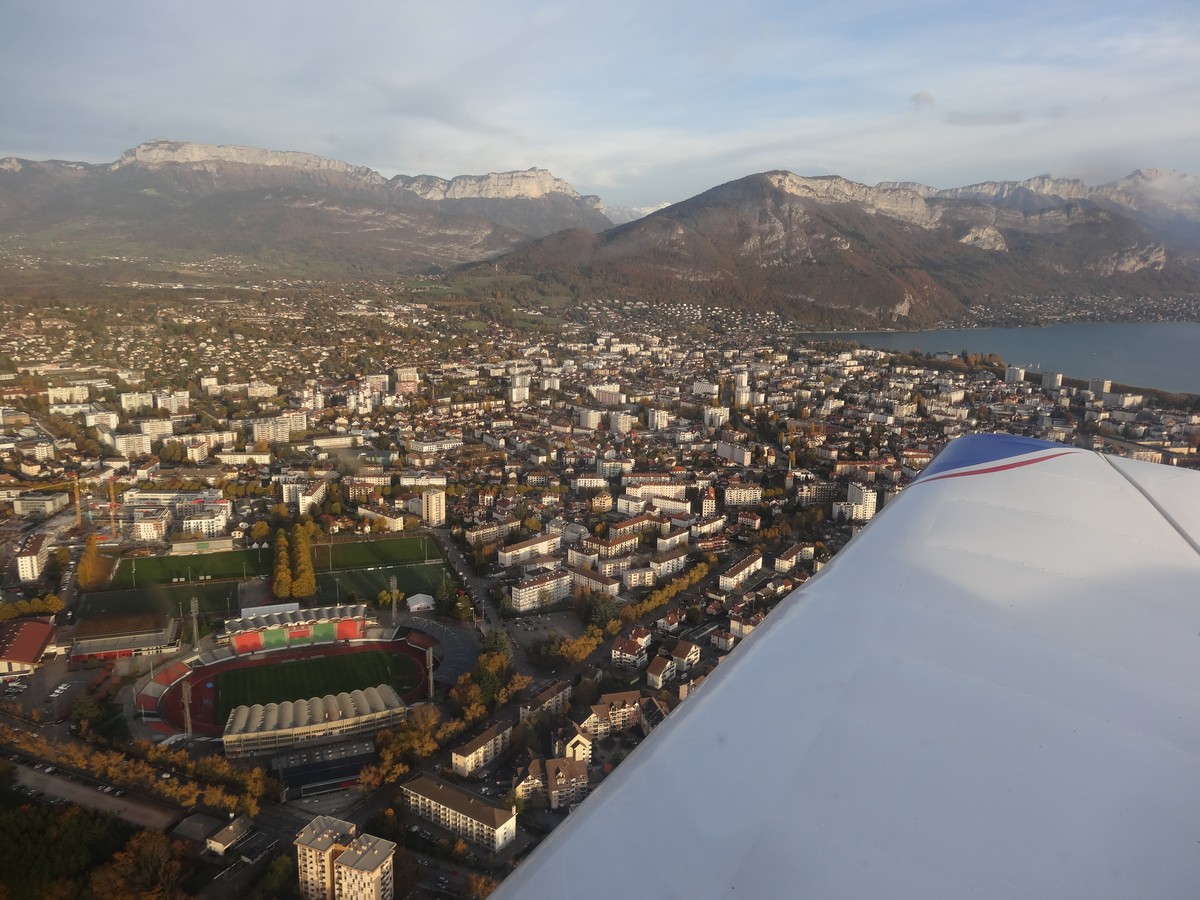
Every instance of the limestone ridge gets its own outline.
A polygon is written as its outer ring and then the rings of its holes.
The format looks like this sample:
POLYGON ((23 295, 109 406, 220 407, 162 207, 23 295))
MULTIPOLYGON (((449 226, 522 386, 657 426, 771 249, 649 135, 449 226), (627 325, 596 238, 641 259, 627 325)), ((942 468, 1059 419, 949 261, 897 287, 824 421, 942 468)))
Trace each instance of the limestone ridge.
POLYGON ((575 227, 595 231, 611 227, 598 198, 581 196, 571 185, 543 169, 441 178, 427 175, 386 177, 372 169, 308 153, 154 139, 127 151, 116 162, 100 165, 54 161, 0 160, 0 235, 12 231, 50 234, 65 227, 78 241, 47 243, 45 249, 56 256, 105 251, 104 257, 122 257, 121 247, 140 246, 168 261, 196 253, 243 260, 248 269, 306 267, 325 274, 350 271, 366 275, 390 275, 400 271, 426 271, 489 258, 556 231, 575 227))
POLYGON ((352 177, 373 185, 384 185, 387 180, 369 168, 327 159, 306 152, 266 150, 254 147, 230 145, 215 145, 154 139, 127 151, 111 167, 114 171, 130 167, 153 169, 174 165, 212 168, 229 163, 250 166, 281 168, 314 172, 330 172, 352 177))
POLYGON ((978 184, 947 189, 939 189, 912 182, 883 182, 875 187, 880 190, 903 190, 918 194, 928 201, 946 200, 977 201, 999 208, 1030 212, 1059 207, 1068 202, 1080 202, 1123 214, 1130 214, 1154 233, 1185 246, 1200 249, 1200 177, 1171 170, 1144 168, 1109 183, 1089 187, 1082 180, 1060 178, 1044 175, 1020 181, 983 182, 978 184))
POLYGON ((413 177, 399 176, 392 180, 394 184, 429 200, 538 198, 552 193, 559 193, 571 197, 580 197, 571 185, 544 169, 532 168, 522 171, 458 176, 449 180, 427 175, 413 177))
POLYGON ((153 140, 128 150, 111 167, 113 171, 134 167, 159 171, 165 167, 180 166, 195 170, 219 171, 226 164, 289 170, 302 173, 331 173, 352 179, 367 187, 409 192, 423 199, 432 201, 485 199, 492 200, 538 199, 554 194, 576 200, 584 200, 591 208, 602 210, 602 205, 597 197, 583 197, 568 183, 544 169, 457 176, 451 179, 428 175, 407 176, 401 175, 388 179, 372 169, 297 151, 277 151, 237 145, 218 145, 162 140, 153 140))
POLYGON ((938 214, 929 207, 920 191, 901 186, 880 186, 874 188, 836 176, 816 177, 802 177, 786 171, 777 171, 764 174, 768 180, 782 190, 798 198, 810 199, 819 203, 852 203, 873 214, 882 214, 925 227, 933 227, 938 221, 938 214))

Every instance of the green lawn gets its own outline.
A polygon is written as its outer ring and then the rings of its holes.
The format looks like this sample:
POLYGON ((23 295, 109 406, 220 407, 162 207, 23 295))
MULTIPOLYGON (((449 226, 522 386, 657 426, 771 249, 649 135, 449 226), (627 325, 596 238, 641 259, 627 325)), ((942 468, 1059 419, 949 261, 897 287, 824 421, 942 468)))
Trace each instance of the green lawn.
POLYGON ((113 590, 148 587, 153 584, 174 584, 176 579, 183 581, 200 581, 204 575, 216 580, 268 575, 272 572, 274 554, 271 549, 256 550, 238 550, 204 554, 143 557, 122 560, 110 585, 113 590))
POLYGON ((395 576, 397 581, 397 589, 407 596, 418 593, 435 595, 443 577, 450 577, 443 563, 438 562, 427 565, 413 565, 337 571, 333 573, 323 572, 317 575, 318 593, 322 603, 346 602, 352 593, 357 600, 375 601, 380 591, 388 589, 390 577, 395 576))
POLYGON ((385 651, 371 651, 362 653, 277 662, 252 668, 231 670, 215 676, 215 721, 225 723, 231 710, 238 706, 306 699, 386 684, 391 684, 402 697, 419 683, 420 671, 417 662, 407 655, 385 651))
MULTIPOLYGON (((274 550, 268 548, 256 550, 239 550, 202 554, 143 557, 120 560, 117 572, 108 587, 112 590, 122 590, 183 582, 199 582, 205 576, 215 580, 269 575, 273 572, 274 550)), ((315 566, 318 571, 334 570, 397 565, 441 558, 435 541, 422 535, 377 540, 329 543, 318 541, 313 545, 315 566)))
MULTIPOLYGON (((180 608, 187 614, 193 594, 199 600, 201 614, 235 615, 238 609, 238 586, 244 570, 248 578, 271 574, 274 554, 270 549, 162 557, 143 557, 121 560, 115 576, 106 590, 85 593, 79 613, 81 618, 108 615, 155 612, 179 614, 180 608)), ((318 572, 318 594, 302 602, 309 606, 332 605, 340 598, 344 603, 352 592, 356 599, 374 602, 380 591, 388 588, 390 577, 396 576, 398 589, 408 595, 416 593, 435 594, 445 570, 435 541, 423 535, 376 540, 314 545, 315 566, 318 572)))
POLYGON ((409 563, 440 560, 441 555, 435 541, 431 538, 422 535, 384 539, 330 544, 318 542, 313 545, 315 566, 318 571, 353 569, 377 566, 394 566, 409 563), (332 568, 329 562, 332 551, 332 568))
POLYGON ((191 596, 197 596, 201 614, 213 613, 223 615, 236 614, 238 607, 238 582, 220 582, 199 582, 187 584, 156 584, 141 588, 85 593, 79 612, 80 619, 101 616, 158 612, 179 615, 181 608, 185 616, 190 610, 191 596))

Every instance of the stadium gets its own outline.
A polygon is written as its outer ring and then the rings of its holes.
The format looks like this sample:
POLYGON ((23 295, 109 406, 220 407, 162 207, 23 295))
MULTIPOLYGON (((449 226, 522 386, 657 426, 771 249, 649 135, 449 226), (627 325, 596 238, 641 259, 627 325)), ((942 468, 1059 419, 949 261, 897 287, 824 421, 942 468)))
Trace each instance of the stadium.
POLYGON ((136 698, 139 716, 169 734, 187 730, 184 693, 190 692, 190 723, 193 736, 224 741, 227 756, 238 757, 275 753, 291 748, 367 736, 403 721, 407 705, 427 696, 431 674, 426 665, 429 650, 436 668, 438 641, 420 631, 380 626, 373 609, 361 603, 303 609, 292 603, 244 611, 240 617, 229 619, 209 650, 191 655, 154 674, 136 698))

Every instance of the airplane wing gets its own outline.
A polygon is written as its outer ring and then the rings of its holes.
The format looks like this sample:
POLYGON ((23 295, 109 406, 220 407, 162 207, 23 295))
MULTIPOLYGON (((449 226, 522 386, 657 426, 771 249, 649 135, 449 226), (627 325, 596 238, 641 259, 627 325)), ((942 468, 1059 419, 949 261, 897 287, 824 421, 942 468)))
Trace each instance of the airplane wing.
POLYGON ((503 883, 495 898, 698 898, 1194 898, 1200 895, 1200 473, 1102 456, 1088 451, 1016 437, 988 435, 955 440, 815 578, 794 593, 503 883))

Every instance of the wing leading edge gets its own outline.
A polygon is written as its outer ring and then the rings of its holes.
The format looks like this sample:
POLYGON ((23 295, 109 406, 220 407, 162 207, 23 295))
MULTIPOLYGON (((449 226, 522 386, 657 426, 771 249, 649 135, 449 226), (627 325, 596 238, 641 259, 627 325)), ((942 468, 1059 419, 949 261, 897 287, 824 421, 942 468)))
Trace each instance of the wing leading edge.
POLYGON ((996 435, 956 440, 828 566, 790 597, 502 885, 496 896, 655 897, 1195 897, 1200 880, 1200 560, 1195 546, 1200 474, 1109 459, 1071 448, 996 435))

